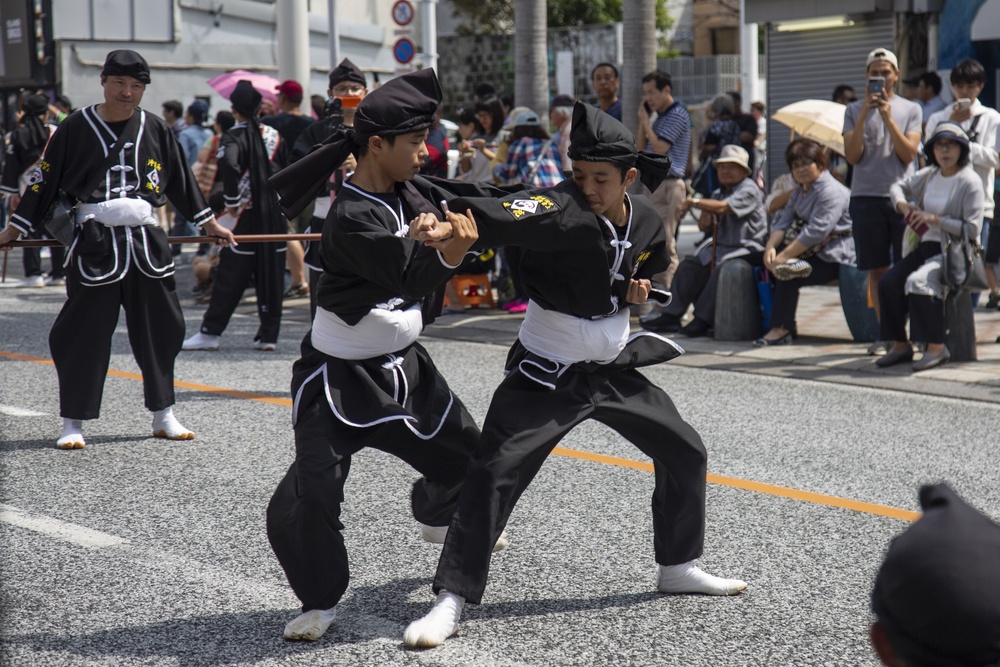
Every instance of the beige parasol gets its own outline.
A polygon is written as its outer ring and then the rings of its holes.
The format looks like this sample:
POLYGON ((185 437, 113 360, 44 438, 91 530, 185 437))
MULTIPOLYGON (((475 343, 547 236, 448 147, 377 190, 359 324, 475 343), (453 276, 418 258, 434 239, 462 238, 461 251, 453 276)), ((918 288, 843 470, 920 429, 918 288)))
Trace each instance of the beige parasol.
POLYGON ((817 141, 842 156, 845 154, 843 134, 844 118, 846 107, 839 103, 823 100, 807 99, 783 107, 772 114, 772 119, 792 129, 792 134, 817 141))

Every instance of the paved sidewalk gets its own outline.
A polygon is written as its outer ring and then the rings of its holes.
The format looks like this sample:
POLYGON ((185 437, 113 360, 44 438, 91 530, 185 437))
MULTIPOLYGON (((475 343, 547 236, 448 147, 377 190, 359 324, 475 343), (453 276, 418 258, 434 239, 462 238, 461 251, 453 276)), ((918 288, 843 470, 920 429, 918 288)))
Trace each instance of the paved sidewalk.
MULTIPOLYGON (((1000 403, 1000 345, 995 342, 1000 332, 1000 312, 975 311, 978 361, 948 363, 935 369, 914 373, 908 363, 881 369, 874 364, 876 357, 866 356, 868 343, 854 343, 844 319, 837 287, 805 287, 801 293, 797 315, 800 338, 791 345, 756 348, 748 341, 727 342, 706 338, 690 338, 676 334, 675 339, 688 353, 671 363, 729 371, 804 379, 1000 403)), ((425 331, 425 335, 506 345, 514 340, 522 317, 491 309, 478 309, 462 315, 445 315, 425 331)), ((640 330, 637 318, 633 318, 633 330, 640 330)))

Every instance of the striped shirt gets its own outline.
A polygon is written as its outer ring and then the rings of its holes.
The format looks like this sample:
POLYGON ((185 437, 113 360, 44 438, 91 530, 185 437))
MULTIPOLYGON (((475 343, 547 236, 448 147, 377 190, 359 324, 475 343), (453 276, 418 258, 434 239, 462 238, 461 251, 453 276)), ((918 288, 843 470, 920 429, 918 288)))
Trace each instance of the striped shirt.
MULTIPOLYGON (((691 144, 691 118, 687 111, 679 102, 676 102, 665 111, 659 115, 652 125, 652 130, 657 137, 670 143, 671 147, 667 154, 671 160, 670 175, 683 178, 687 168, 691 144)), ((651 141, 647 146, 647 150, 654 151, 651 141)))

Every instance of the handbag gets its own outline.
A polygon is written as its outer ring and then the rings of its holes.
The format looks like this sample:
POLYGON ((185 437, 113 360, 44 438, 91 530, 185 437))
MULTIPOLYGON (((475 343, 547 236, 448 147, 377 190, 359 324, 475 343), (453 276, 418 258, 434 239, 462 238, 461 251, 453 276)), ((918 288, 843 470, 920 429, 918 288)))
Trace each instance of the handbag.
MULTIPOLYGON (((68 247, 72 245, 75 234, 75 216, 77 208, 81 203, 79 199, 60 189, 54 202, 47 213, 43 218, 42 225, 47 232, 64 246, 68 247)), ((100 166, 93 172, 91 179, 82 190, 87 197, 96 189, 105 178, 108 170, 118 162, 118 157, 126 142, 135 140, 136 131, 139 125, 141 112, 133 112, 126 125, 114 145, 108 152, 100 166)))
POLYGON ((942 260, 942 275, 944 282, 950 290, 957 290, 981 291, 988 289, 983 250, 977 239, 969 239, 969 225, 964 222, 961 227, 961 234, 957 236, 948 233, 944 233, 942 260))

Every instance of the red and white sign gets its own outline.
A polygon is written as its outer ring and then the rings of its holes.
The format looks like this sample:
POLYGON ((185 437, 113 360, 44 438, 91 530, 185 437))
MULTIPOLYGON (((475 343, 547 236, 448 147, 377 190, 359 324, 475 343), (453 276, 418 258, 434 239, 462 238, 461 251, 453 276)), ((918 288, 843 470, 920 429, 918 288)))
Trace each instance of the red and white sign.
POLYGON ((401 26, 409 25, 413 21, 415 14, 414 5, 408 0, 397 0, 393 6, 392 11, 392 16, 395 23, 401 26))

